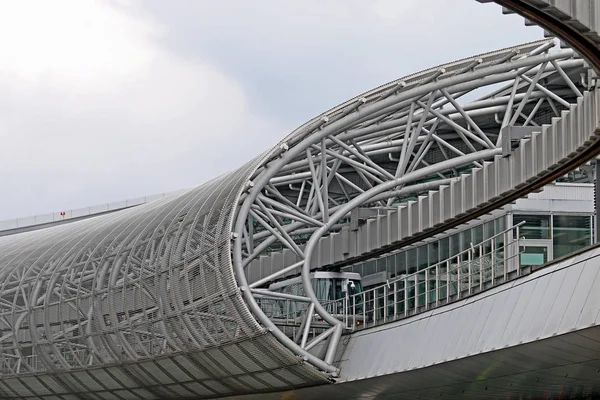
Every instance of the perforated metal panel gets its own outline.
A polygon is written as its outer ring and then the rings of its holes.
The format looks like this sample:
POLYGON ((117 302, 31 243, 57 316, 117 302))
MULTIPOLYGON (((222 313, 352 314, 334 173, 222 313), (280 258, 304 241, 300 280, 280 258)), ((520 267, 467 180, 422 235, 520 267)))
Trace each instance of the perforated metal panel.
POLYGON ((7 397, 77 393, 78 398, 99 398, 87 392, 109 393, 116 398, 173 398, 207 396, 263 391, 326 382, 324 375, 303 364, 262 329, 250 313, 242 299, 232 271, 230 257, 231 211, 249 166, 191 190, 130 209, 62 226, 0 238, 0 386, 0 395, 7 397))

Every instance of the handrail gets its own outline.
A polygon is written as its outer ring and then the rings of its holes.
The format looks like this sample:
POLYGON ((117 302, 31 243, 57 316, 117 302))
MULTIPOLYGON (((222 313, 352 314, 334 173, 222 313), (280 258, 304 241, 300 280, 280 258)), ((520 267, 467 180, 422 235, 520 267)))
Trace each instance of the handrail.
MULTIPOLYGON (((353 330, 363 327, 370 327, 421 311, 429 309, 432 304, 438 305, 442 302, 446 303, 455 298, 459 299, 466 294, 505 282, 512 271, 520 271, 520 228, 525 220, 474 245, 470 242, 470 247, 454 255, 420 270, 358 293, 340 299, 321 302, 322 307, 341 322, 346 330, 353 330), (500 237, 504 237, 503 246, 496 247, 496 240, 500 237), (515 236, 509 236, 509 232, 515 232, 515 236), (499 252, 505 252, 500 257, 499 252)), ((314 346, 332 333, 323 323, 321 317, 310 308, 303 296, 273 294, 264 298, 257 299, 260 307, 271 319, 291 336, 300 340, 303 348, 310 343, 314 346), (311 337, 313 341, 307 342, 311 337)))
POLYGON ((339 311, 347 329, 354 330, 361 326, 372 326, 395 319, 400 316, 412 315, 422 309, 427 310, 431 304, 438 305, 442 302, 446 303, 455 298, 461 298, 465 292, 468 296, 475 291, 506 282, 509 273, 520 272, 520 253, 521 255, 519 228, 526 222, 523 221, 492 236, 475 245, 471 243, 469 248, 419 271, 408 274, 365 291, 348 296, 344 299, 327 302, 322 305, 332 310, 339 311), (504 244, 496 248, 496 239, 504 235, 504 244), (516 230, 516 235, 511 240, 506 234, 516 230), (497 253, 505 252, 500 258, 497 253), (489 251, 483 251, 489 244, 489 251))
POLYGON ((165 192, 157 194, 135 198, 129 198, 125 200, 93 205, 86 207, 76 208, 42 214, 37 214, 4 220, 0 220, 0 232, 23 229, 40 225, 50 224, 98 215, 148 203, 155 200, 163 198, 172 194, 184 191, 186 188, 171 192, 165 192))
MULTIPOLYGON (((386 283, 376 287, 369 289, 369 291, 383 287, 388 285, 398 280, 401 280, 417 274, 421 273, 425 270, 447 262, 460 256, 467 253, 472 251, 472 248, 470 248, 460 252, 453 256, 451 256, 437 263, 427 267, 422 270, 409 274, 395 280, 386 283)), ((494 235, 475 245, 472 247, 479 247, 485 245, 485 243, 493 240, 500 236, 505 234, 521 226, 527 222, 523 221, 510 227, 499 233, 494 235)), ((358 295, 367 291, 363 291, 355 294, 354 296, 358 295)), ((517 236, 518 239, 518 233, 517 236)))

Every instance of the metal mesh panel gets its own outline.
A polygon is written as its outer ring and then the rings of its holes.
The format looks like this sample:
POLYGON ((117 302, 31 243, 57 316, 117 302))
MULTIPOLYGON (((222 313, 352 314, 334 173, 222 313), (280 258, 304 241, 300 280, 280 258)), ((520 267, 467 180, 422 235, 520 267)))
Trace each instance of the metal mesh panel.
MULTIPOLYGON (((0 398, 69 393, 104 392, 108 397, 87 396, 91 398, 171 398, 209 396, 257 391, 271 387, 253 374, 299 364, 294 357, 275 357, 268 353, 289 352, 280 345, 258 345, 264 338, 264 331, 250 313, 241 297, 232 271, 230 249, 232 213, 241 185, 253 167, 252 162, 238 170, 194 189, 133 208, 69 224, 0 238, 0 374, 4 383, 0 388, 0 398), (30 375, 52 371, 54 377, 44 376, 45 382, 30 375), (258 346, 265 354, 266 362, 252 354, 258 346), (149 397, 132 389, 147 387, 149 397), (196 383, 192 386, 175 384, 184 382, 196 383)), ((324 382, 323 375, 316 373, 309 380, 301 379, 300 384, 324 382)), ((290 382, 279 380, 279 386, 290 382)))

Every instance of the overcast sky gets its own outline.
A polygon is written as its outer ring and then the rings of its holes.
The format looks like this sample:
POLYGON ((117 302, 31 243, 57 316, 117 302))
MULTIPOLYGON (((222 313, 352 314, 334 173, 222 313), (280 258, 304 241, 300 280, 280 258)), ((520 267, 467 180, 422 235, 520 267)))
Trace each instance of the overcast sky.
POLYGON ((525 27, 522 18, 514 15, 504 17, 496 4, 480 4, 472 0, 217 0, 151 0, 147 1, 21 0, 0 2, 0 220, 87 206, 194 186, 234 168, 266 149, 303 122, 348 98, 386 82, 434 65, 544 37, 539 27, 525 27))

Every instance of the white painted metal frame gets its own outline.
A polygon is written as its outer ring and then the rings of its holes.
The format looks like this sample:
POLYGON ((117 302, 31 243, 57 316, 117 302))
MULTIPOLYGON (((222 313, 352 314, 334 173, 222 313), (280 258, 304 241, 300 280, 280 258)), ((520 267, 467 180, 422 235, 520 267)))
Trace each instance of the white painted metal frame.
POLYGON ((569 50, 548 51, 555 42, 542 41, 448 64, 389 83, 353 99, 325 113, 294 131, 261 164, 246 186, 246 192, 238 212, 234 232, 233 257, 235 271, 245 299, 258 319, 292 351, 320 369, 335 375, 338 371, 332 364, 337 344, 344 328, 342 322, 321 305, 310 285, 310 269, 326 266, 328 257, 319 251, 327 237, 348 225, 352 210, 367 208, 376 215, 397 209, 404 199, 461 179, 461 173, 477 168, 501 155, 502 134, 508 126, 531 127, 530 132, 542 132, 541 124, 549 122, 581 99, 584 88, 578 80, 586 65, 569 50), (330 326, 318 340, 328 339, 328 350, 322 359, 307 350, 307 333, 299 343, 279 329, 260 308, 254 297, 258 294, 263 298, 270 295, 255 288, 272 281, 301 271, 306 295, 310 302, 307 313, 314 312, 330 326), (278 258, 281 267, 268 273, 255 271, 264 257, 278 258), (465 101, 473 91, 495 85, 487 95, 465 101))

